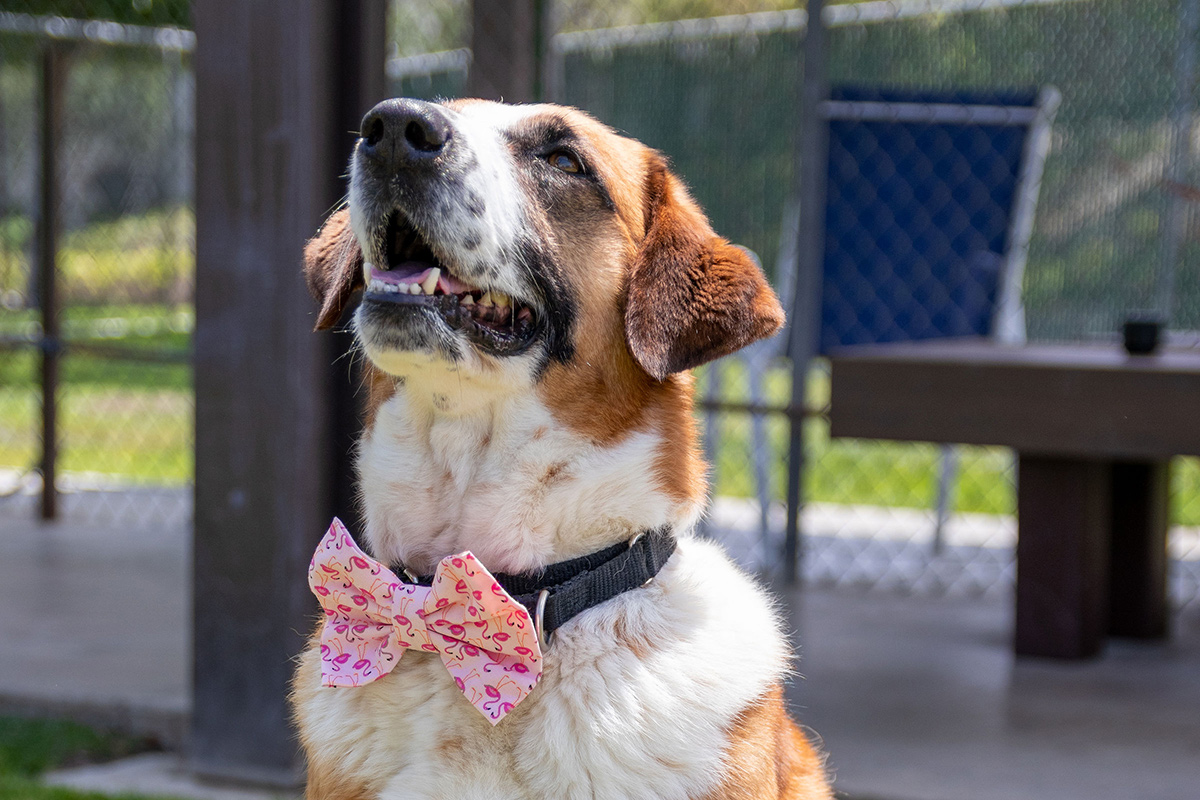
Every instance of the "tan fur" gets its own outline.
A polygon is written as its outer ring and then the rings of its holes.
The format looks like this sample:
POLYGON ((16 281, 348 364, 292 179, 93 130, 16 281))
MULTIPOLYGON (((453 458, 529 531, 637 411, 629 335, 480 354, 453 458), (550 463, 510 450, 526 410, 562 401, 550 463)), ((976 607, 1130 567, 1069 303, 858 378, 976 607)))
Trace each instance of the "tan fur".
POLYGON ((368 362, 364 364, 364 373, 363 380, 367 388, 367 397, 363 409, 364 428, 369 430, 374 424, 376 414, 381 405, 394 395, 396 391, 396 380, 368 362))
POLYGON ((647 176, 650 226, 630 273, 625 319, 629 347, 641 365, 657 379, 711 361, 773 334, 783 323, 783 310, 762 275, 743 250, 716 236, 677 178, 660 162, 651 164, 647 176))
POLYGON ((337 323, 355 291, 363 286, 362 271, 363 255, 351 229, 348 209, 342 209, 329 217, 316 236, 309 240, 304 249, 305 275, 310 292, 322 303, 314 330, 328 329, 337 323))
MULTIPOLYGON (((320 742, 307 740, 302 724, 300 730, 301 744, 307 756, 307 774, 305 790, 305 797, 314 800, 373 800, 378 796, 379 782, 362 772, 353 761, 343 758, 346 754, 332 752, 322 747, 320 742)), ((303 703, 303 698, 311 696, 315 687, 314 682, 304 680, 306 673, 302 666, 293 677, 291 689, 291 698, 293 710, 303 703)), ((322 622, 318 622, 317 627, 310 639, 310 646, 306 657, 319 648, 319 640, 322 622)))
POLYGON ((723 784, 699 800, 822 800, 833 796, 826 782, 822 760, 787 713, 781 686, 776 688, 740 714, 729 731, 730 742, 726 757, 729 771, 723 784))
MULTIPOLYGON (((307 774, 306 797, 324 800, 374 800, 378 795, 378 790, 362 780, 351 779, 326 763, 318 760, 309 762, 307 774)), ((315 752, 320 752, 319 747, 315 752)))

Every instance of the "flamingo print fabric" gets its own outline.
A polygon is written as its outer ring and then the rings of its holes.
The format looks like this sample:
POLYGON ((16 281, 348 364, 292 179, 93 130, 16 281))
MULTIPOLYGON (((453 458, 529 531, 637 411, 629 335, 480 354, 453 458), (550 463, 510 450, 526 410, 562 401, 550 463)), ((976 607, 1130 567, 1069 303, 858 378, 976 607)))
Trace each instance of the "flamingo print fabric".
POLYGON ((537 685, 542 673, 542 655, 528 610, 507 593, 469 551, 446 557, 439 563, 430 587, 406 583, 359 548, 341 522, 336 517, 316 550, 309 568, 309 584, 326 615, 320 639, 323 685, 330 687, 357 687, 377 680, 391 671, 407 649, 437 652, 462 693, 493 725, 497 723, 537 685))

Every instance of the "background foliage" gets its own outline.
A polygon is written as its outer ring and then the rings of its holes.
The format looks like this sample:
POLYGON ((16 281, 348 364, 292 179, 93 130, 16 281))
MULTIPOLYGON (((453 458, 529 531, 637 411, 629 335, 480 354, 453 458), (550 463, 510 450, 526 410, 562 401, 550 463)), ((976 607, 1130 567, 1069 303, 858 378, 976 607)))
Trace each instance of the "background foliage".
POLYGON ((0 0, 0 11, 10 11, 38 15, 50 15, 84 19, 100 19, 132 24, 163 25, 186 27, 190 25, 190 0, 0 0))

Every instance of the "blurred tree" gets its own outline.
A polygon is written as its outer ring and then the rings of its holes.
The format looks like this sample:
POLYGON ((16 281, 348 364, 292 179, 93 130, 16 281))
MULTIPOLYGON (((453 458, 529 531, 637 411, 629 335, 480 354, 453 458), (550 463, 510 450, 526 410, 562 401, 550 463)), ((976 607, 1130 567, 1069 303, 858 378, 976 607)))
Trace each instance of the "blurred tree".
MULTIPOLYGON (((556 2, 560 31, 572 31, 756 12, 785 10, 804 5, 804 0, 547 0, 556 2)), ((407 0, 391 4, 390 32, 394 55, 404 56, 466 47, 469 41, 469 26, 470 0, 407 0)), ((859 2, 864 0, 829 0, 830 3, 859 2)))
MULTIPOLYGON (((569 31, 786 9, 805 5, 795 0, 557 0, 561 31, 569 31)), ((389 24, 394 55, 411 55, 463 47, 469 42, 469 0, 400 0, 391 4, 389 24)), ((190 0, 0 0, 0 11, 90 19, 101 19, 133 24, 191 26, 190 0)), ((856 2, 861 0, 830 0, 834 2, 856 2)))
POLYGON ((804 4, 791 0, 625 0, 619 3, 608 0, 559 0, 560 28, 565 31, 581 30, 697 18, 789 9, 804 4))
POLYGON ((108 20, 133 24, 190 26, 190 0, 0 0, 0 11, 90 19, 108 20))
POLYGON ((389 23, 393 54, 403 56, 447 50, 467 46, 470 32, 470 0, 409 0, 390 4, 389 23))

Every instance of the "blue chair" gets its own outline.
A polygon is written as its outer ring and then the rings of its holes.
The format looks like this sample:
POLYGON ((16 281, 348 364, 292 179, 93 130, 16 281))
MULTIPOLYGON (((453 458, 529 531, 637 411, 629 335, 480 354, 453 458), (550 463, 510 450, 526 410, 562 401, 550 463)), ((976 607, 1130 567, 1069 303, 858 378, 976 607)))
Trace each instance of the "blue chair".
POLYGON ((1024 338, 1020 290, 1050 127, 1059 99, 1056 91, 945 93, 859 89, 836 89, 824 108, 829 127, 819 354, 826 355, 837 346, 962 336, 994 336, 1008 341, 1024 338))
MULTIPOLYGON (((1021 287, 1043 169, 1050 142, 1050 129, 1061 98, 1055 89, 1001 92, 948 92, 847 87, 834 89, 821 109, 829 127, 820 293, 809 306, 821 309, 817 339, 807 353, 793 354, 794 360, 827 354, 839 346, 961 336, 983 336, 1013 343, 1025 340, 1021 287)), ((955 449, 943 445, 938 488, 934 551, 940 553, 956 466, 955 449)), ((782 287, 790 297, 796 274, 796 241, 781 242, 779 268, 782 287)), ((796 230, 796 208, 785 211, 784 230, 796 230)), ((799 480, 798 466, 792 465, 788 480, 799 480)))

